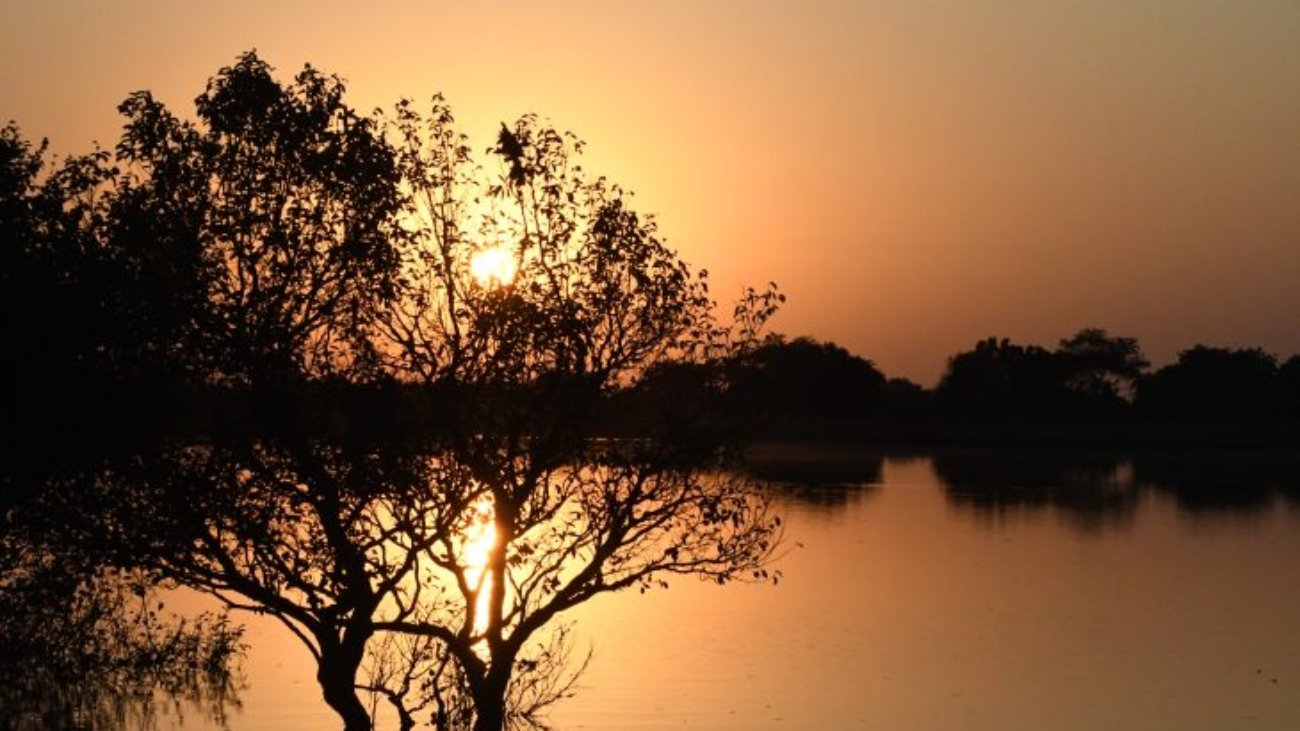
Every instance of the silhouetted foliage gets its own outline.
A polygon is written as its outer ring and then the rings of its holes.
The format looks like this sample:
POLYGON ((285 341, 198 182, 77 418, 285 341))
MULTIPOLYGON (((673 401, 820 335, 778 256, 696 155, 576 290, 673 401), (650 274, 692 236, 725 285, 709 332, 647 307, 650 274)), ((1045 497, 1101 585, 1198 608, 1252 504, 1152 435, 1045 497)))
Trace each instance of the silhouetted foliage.
POLYGON ((1284 414, 1294 420, 1300 420, 1300 355, 1293 355, 1280 366, 1277 373, 1277 392, 1281 407, 1284 414))
POLYGON ((1015 417, 1043 417, 1058 412, 1063 398, 1064 369, 1061 364, 1049 351, 1037 346, 1021 346, 1004 339, 989 338, 978 343, 973 350, 957 354, 951 358, 936 390, 941 406, 950 413, 962 416, 1015 417))
POLYGON ((307 67, 286 87, 275 81, 267 64, 249 52, 215 76, 195 102, 197 121, 182 121, 147 92, 135 92, 119 108, 128 120, 116 153, 127 167, 115 203, 115 237, 124 254, 138 265, 147 295, 166 294, 145 301, 145 318, 173 315, 154 347, 186 365, 192 374, 210 382, 259 385, 309 377, 356 378, 366 374, 374 358, 367 319, 376 306, 394 297, 400 260, 392 239, 399 202, 395 153, 376 133, 373 121, 358 114, 343 102, 343 82, 307 67))
POLYGON ((796 429, 802 424, 867 417, 879 414, 886 379, 870 361, 854 356, 842 347, 804 337, 788 341, 778 336, 770 336, 763 344, 747 353, 736 368, 736 382, 733 386, 734 396, 751 411, 772 422, 777 428, 796 429))
MULTIPOLYGON (((643 373, 680 367, 707 371, 749 349, 781 298, 772 290, 747 292, 727 327, 716 323, 705 277, 692 272, 658 236, 653 219, 635 213, 621 188, 581 170, 579 141, 528 117, 502 129, 494 149, 499 178, 477 165, 440 97, 425 116, 403 101, 390 117, 362 117, 344 104, 342 82, 308 68, 283 86, 251 52, 212 79, 188 122, 142 91, 120 106, 128 121, 114 159, 97 152, 80 178, 50 193, 49 217, 72 216, 84 190, 87 211, 74 217, 85 247, 60 239, 45 247, 69 259, 45 263, 34 208, 39 153, 10 133, 15 229, 23 262, 56 280, 88 262, 113 292, 104 309, 117 326, 72 354, 31 354, 69 363, 90 352, 128 400, 141 383, 159 382, 175 413, 152 412, 142 438, 46 476, 34 510, 53 545, 210 592, 232 607, 270 613, 313 652, 323 696, 351 730, 371 727, 361 691, 389 698, 407 724, 422 710, 439 726, 500 729, 509 714, 528 719, 569 690, 566 631, 547 635, 563 612, 604 592, 663 585, 674 574, 716 580, 760 579, 778 531, 764 496, 750 481, 701 469, 719 455, 724 430, 701 430, 692 441, 647 432, 618 442, 597 438, 603 404, 643 373), (476 270, 476 258, 492 241, 512 264, 512 276, 486 280, 476 270), (405 663, 380 662, 374 651, 396 649, 405 663)), ((35 309, 48 294, 33 290, 7 303, 6 316, 35 309)), ((70 321, 104 303, 69 298, 70 321)))
POLYGON ((907 419, 930 418, 935 416, 937 408, 934 392, 908 379, 899 377, 890 377, 881 389, 881 416, 892 419, 907 419))
POLYGON ((937 390, 940 403, 947 412, 955 415, 1003 418, 1064 418, 1113 416, 1124 410, 1132 396, 1134 385, 1148 364, 1134 338, 1112 337, 1103 329, 1087 328, 1060 342, 1058 350, 1050 352, 1038 346, 1021 346, 1004 339, 989 338, 977 344, 975 349, 952 357, 937 390))
POLYGON ((1095 415, 1113 413, 1126 405, 1133 395, 1137 382, 1149 364, 1142 354, 1135 338, 1110 336, 1105 330, 1087 327, 1061 343, 1055 355, 1063 370, 1064 386, 1075 397, 1070 405, 1071 411, 1095 415))
POLYGON ((403 256, 415 272, 383 326, 395 356, 388 362, 396 374, 452 396, 446 403, 456 425, 438 457, 466 472, 466 479, 442 481, 440 495, 458 518, 416 578, 424 588, 426 601, 375 625, 383 630, 436 640, 446 652, 413 653, 404 679, 423 678, 437 708, 449 713, 469 699, 476 730, 499 729, 509 712, 526 719, 542 701, 564 694, 539 681, 538 668, 552 670, 567 651, 544 634, 564 612, 605 592, 657 587, 676 574, 719 581, 760 578, 777 532, 763 495, 745 479, 698 469, 721 444, 711 429, 697 428, 698 444, 651 430, 621 441, 591 440, 604 396, 648 373, 659 391, 710 389, 717 365, 750 346, 780 298, 773 292, 749 291, 738 304, 728 328, 714 322, 706 279, 693 273, 659 237, 654 221, 633 211, 622 188, 582 171, 580 142, 528 116, 502 129, 492 153, 500 157, 500 177, 483 179, 443 100, 435 98, 428 115, 400 103, 388 121, 389 138, 398 141, 403 178, 410 187, 403 256), (513 278, 491 280, 474 274, 474 261, 485 250, 512 263, 513 278), (470 538, 490 534, 486 548, 470 538))
POLYGON ((1259 349, 1238 349, 1216 348, 1199 345, 1180 353, 1176 363, 1164 367, 1140 382, 1137 397, 1137 406, 1142 413, 1163 418, 1213 420, 1254 419, 1277 416, 1279 412, 1278 366, 1275 357, 1259 349))
POLYGON ((144 580, 113 571, 99 554, 100 545, 80 553, 42 529, 35 515, 50 486, 138 444, 147 437, 144 413, 150 410, 137 373, 124 364, 123 353, 135 341, 131 323, 121 317, 127 271, 104 237, 110 217, 106 195, 115 173, 103 151, 51 163, 44 144, 33 146, 11 124, 0 131, 0 352, 5 352, 4 413, 0 470, 0 687, 11 728, 103 727, 126 712, 145 726, 153 709, 153 691, 202 701, 217 716, 231 699, 231 664, 239 652, 238 633, 216 615, 190 623, 160 614, 144 580))
POLYGON ((0 131, 0 295, 3 321, 0 325, 0 352, 5 353, 3 459, 0 469, 0 510, 20 502, 41 477, 61 463, 75 461, 83 449, 108 438, 112 432, 104 423, 114 410, 111 367, 107 354, 114 334, 124 327, 114 319, 111 262, 99 244, 96 231, 103 209, 95 193, 109 175, 101 153, 67 159, 56 165, 47 160, 45 145, 31 146, 12 124, 0 131))
POLYGON ((738 401, 731 388, 734 372, 731 364, 712 362, 660 362, 650 366, 628 387, 619 389, 612 394, 607 406, 607 421, 612 432, 625 437, 648 437, 674 451, 685 461, 698 461, 720 445, 751 436, 759 430, 751 404, 738 401))
POLYGON ((317 655, 325 697, 355 729, 370 722, 354 688, 374 609, 390 592, 405 558, 372 557, 374 509, 399 517, 417 498, 387 508, 395 492, 428 485, 424 464, 395 446, 380 459, 372 453, 378 433, 347 432, 348 445, 328 426, 306 424, 300 412, 320 413, 307 399, 326 383, 368 383, 379 377, 371 328, 377 308, 396 295, 400 262, 392 240, 400 201, 395 155, 370 122, 342 103, 342 83, 307 68, 287 87, 273 80, 265 63, 248 53, 216 76, 196 101, 197 121, 182 121, 144 91, 131 95, 120 108, 127 121, 112 170, 106 153, 97 155, 85 186, 96 194, 81 219, 97 259, 71 250, 66 235, 53 245, 64 254, 99 264, 112 292, 104 343, 91 348, 125 397, 124 415, 149 402, 139 384, 155 380, 164 391, 184 394, 159 432, 116 453, 100 453, 81 470, 68 470, 40 502, 61 543, 215 593, 234 605, 270 611, 295 629, 317 655))

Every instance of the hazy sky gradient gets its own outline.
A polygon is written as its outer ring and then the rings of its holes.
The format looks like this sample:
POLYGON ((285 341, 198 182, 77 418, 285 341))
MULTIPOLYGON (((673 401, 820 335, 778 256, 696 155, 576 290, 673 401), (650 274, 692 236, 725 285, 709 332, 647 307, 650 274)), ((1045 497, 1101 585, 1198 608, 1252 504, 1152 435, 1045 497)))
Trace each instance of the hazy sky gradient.
POLYGON ((120 125, 114 108, 128 92, 144 87, 183 112, 217 69, 253 47, 287 78, 305 62, 347 78, 353 104, 363 109, 443 91, 478 147, 486 147, 498 122, 534 110, 589 141, 589 165, 632 188, 687 260, 713 271, 719 297, 731 298, 745 282, 777 281, 791 298, 775 329, 837 341, 894 374, 933 383, 949 355, 990 334, 1049 345, 1087 325, 1138 337, 1157 363, 1194 343, 1263 346, 1286 357, 1300 350, 1300 2, 1251 0, 919 2, 517 3, 260 3, 48 2, 0 5, 0 120, 15 119, 30 137, 47 136, 60 152, 83 151, 93 138, 111 147, 120 125))

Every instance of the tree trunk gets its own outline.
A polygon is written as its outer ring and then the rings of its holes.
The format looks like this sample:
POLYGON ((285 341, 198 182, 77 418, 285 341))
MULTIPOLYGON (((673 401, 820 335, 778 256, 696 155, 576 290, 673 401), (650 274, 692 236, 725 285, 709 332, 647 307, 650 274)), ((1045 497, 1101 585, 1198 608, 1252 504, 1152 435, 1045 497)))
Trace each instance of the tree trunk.
POLYGON ((372 731, 372 723, 366 708, 357 695, 355 684, 356 667, 344 662, 339 662, 339 658, 322 657, 318 669, 317 677, 323 692, 324 700, 344 721, 344 731, 372 731))
POLYGON ((473 694, 475 717, 473 731, 504 731, 506 711, 505 706, 505 698, 506 682, 497 682, 490 680, 473 694))

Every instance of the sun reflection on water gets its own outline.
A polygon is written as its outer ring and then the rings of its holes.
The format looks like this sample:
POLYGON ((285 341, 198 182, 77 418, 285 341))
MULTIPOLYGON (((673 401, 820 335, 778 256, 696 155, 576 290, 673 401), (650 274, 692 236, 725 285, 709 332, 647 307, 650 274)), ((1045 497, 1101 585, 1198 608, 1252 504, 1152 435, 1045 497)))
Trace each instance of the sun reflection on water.
POLYGON ((490 499, 482 499, 472 508, 469 524, 465 531, 462 549, 466 581, 474 592, 475 601, 472 630, 475 636, 480 637, 489 629, 490 597, 493 585, 493 574, 486 569, 491 551, 496 546, 497 538, 493 507, 490 499))

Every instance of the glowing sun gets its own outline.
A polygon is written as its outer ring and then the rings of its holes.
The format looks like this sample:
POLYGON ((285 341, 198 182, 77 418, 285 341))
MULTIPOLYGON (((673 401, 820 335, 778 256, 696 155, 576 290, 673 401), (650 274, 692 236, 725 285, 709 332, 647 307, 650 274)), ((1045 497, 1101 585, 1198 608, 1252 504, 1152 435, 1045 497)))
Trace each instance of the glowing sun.
POLYGON ((517 265, 513 257, 505 246, 494 246, 479 250, 472 255, 470 261, 470 272, 479 285, 485 287, 509 285, 513 280, 517 270, 517 265))

